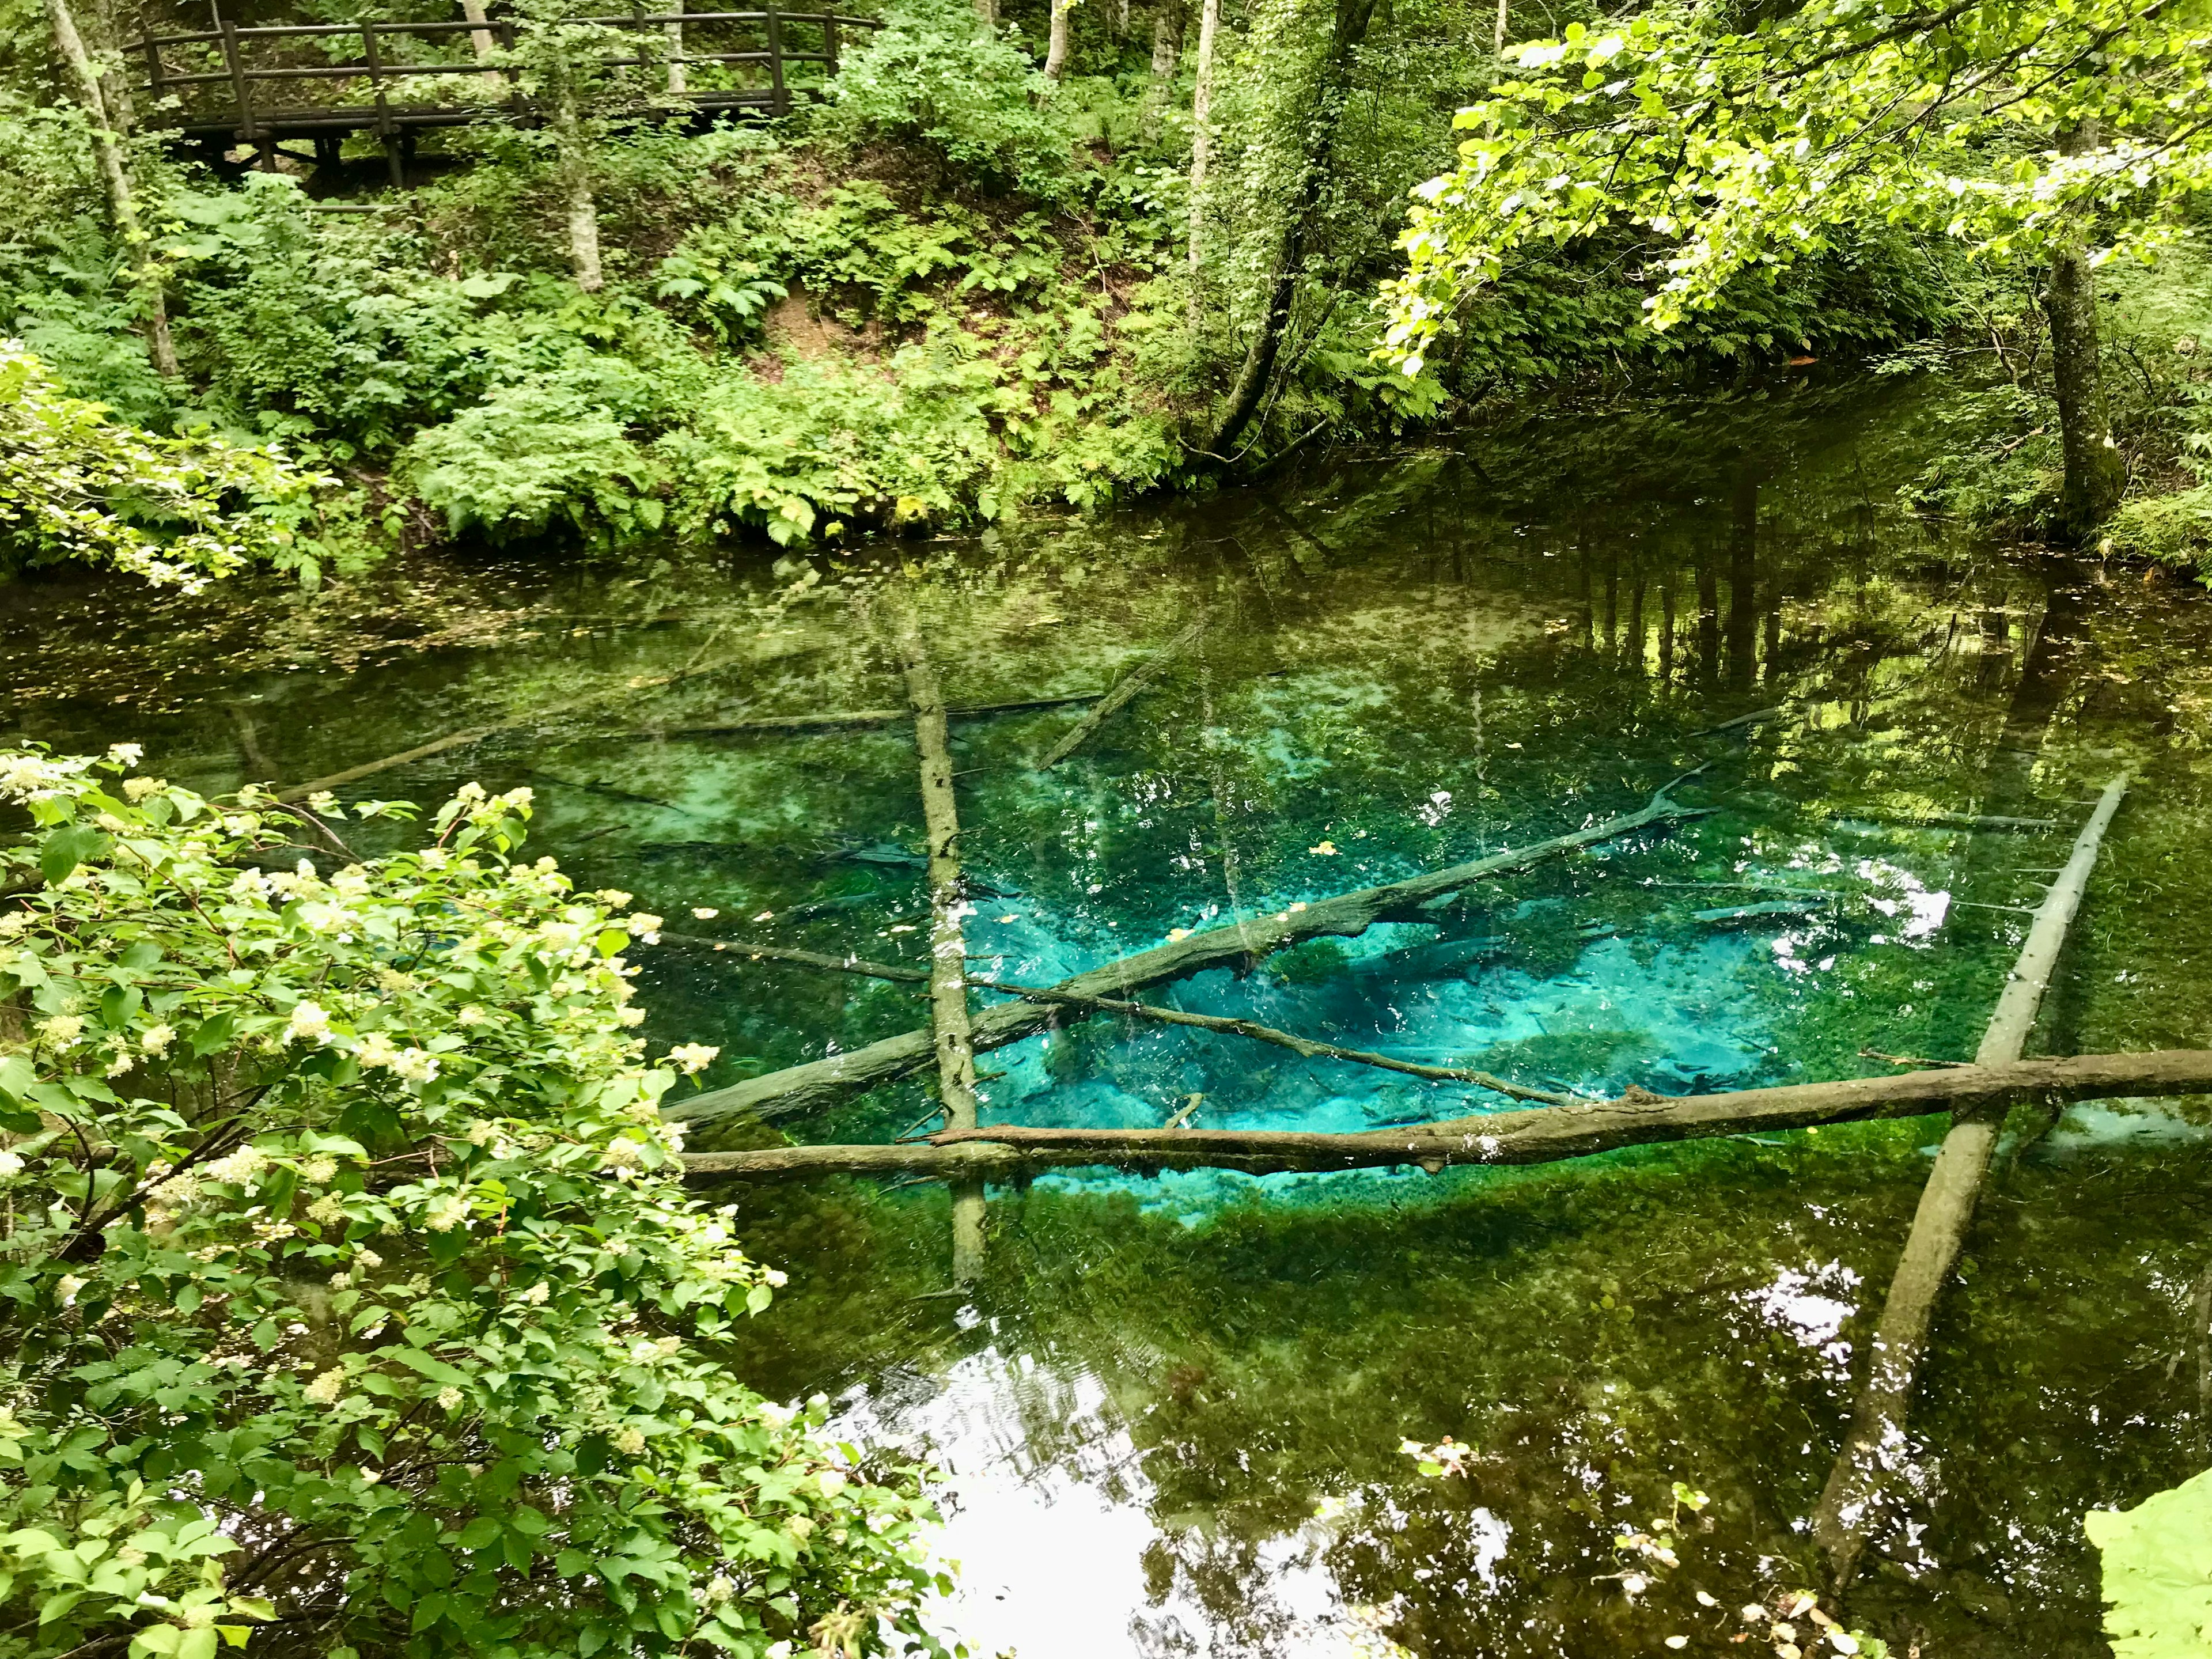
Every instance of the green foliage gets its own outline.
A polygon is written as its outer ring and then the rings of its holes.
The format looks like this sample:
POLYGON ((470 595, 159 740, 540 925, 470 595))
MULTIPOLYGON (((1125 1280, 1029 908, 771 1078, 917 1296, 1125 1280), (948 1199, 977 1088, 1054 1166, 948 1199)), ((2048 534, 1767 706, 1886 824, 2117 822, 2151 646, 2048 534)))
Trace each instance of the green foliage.
POLYGON ((2104 1598, 2108 1606, 2105 1626, 2117 1659, 2176 1659, 2203 1653, 2212 1642, 2212 1473, 2208 1471, 2128 1510, 2091 1510, 2082 1517, 2085 1532, 2102 1559, 2104 1598))
POLYGON ((1053 88, 1009 36, 988 32, 963 0, 902 0, 862 47, 844 56, 833 89, 826 130, 854 141, 881 141, 918 149, 934 161, 945 185, 969 185, 989 193, 1020 192, 1042 201, 1060 200, 1073 189, 1073 132, 1056 110, 1053 88))
POLYGON ((1957 240, 1998 260, 2080 235, 2080 214, 2094 207, 2133 212, 2136 240, 2159 235, 2156 210, 2198 189, 2212 162, 2201 133, 2208 95, 2205 15, 2198 5, 2144 14, 2116 3, 2051 9, 2031 1, 1903 20, 1842 0, 1822 0, 1743 33, 1700 11, 1665 8, 1594 30, 1580 23, 1508 53, 1521 73, 1461 112, 1458 166, 1423 185, 1406 240, 1410 269, 1389 288, 1391 353, 1413 370, 1464 301, 1500 278, 1509 257, 1524 246, 1569 247, 1615 226, 1648 232, 1666 248, 1641 281, 1652 327, 1664 329, 1727 301, 1746 271, 1785 266, 1836 250, 1869 226, 1901 225, 1957 240), (2087 123, 2111 137, 2110 147, 2092 155, 2058 155, 2057 137, 2087 123), (1978 89, 2005 78, 2023 86, 2019 96, 1988 101, 1978 89))
POLYGON ((665 509, 646 494, 659 478, 650 460, 628 438, 624 422, 592 386, 562 379, 549 379, 500 388, 452 420, 418 434, 400 457, 401 473, 423 503, 445 515, 452 532, 477 528, 497 538, 542 532, 563 519, 590 536, 658 530, 665 509))
MULTIPOLYGON (((127 1644, 131 1658, 211 1659, 218 1638, 253 1647, 260 1621, 309 1626, 331 1651, 524 1655, 763 1650, 888 1624, 931 1652, 915 1606, 933 1585, 920 1531, 933 1516, 913 1466, 872 1463, 822 1433, 822 1407, 777 1407, 736 1382, 714 1346, 782 1280, 736 1249, 726 1218, 689 1200, 659 1098, 715 1051, 690 1044, 646 1064, 624 951, 659 927, 617 893, 575 894, 549 860, 520 861, 528 791, 493 798, 471 785, 436 813, 427 845, 319 872, 299 842, 338 847, 344 811, 326 796, 297 814, 252 791, 222 803, 139 775, 130 745, 98 760, 33 750, 0 756, 0 787, 38 829, 5 857, 16 900, 0 921, 0 985, 23 1011, 0 1062, 0 1182, 38 1201, 10 1206, 0 1279, 14 1333, 0 1359, 0 1654, 127 1644)), ((356 817, 406 820, 411 811, 372 801, 356 817)))
POLYGON ((314 546, 298 532, 313 511, 312 494, 322 479, 292 465, 273 449, 234 445, 218 438, 165 439, 112 420, 104 407, 64 393, 40 360, 13 343, 0 343, 0 538, 16 556, 33 564, 66 557, 106 565, 155 583, 192 588, 255 562, 266 562, 312 580, 317 573, 314 546))

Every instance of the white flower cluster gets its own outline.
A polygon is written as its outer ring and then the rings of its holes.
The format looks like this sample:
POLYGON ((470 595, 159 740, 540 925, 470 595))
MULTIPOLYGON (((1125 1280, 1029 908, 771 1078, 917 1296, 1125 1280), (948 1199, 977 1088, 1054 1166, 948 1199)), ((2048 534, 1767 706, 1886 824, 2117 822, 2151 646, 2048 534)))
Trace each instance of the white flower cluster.
POLYGON ((671 1051, 668 1059, 686 1075, 694 1075, 706 1069, 720 1054, 719 1047, 695 1043, 678 1046, 671 1051))

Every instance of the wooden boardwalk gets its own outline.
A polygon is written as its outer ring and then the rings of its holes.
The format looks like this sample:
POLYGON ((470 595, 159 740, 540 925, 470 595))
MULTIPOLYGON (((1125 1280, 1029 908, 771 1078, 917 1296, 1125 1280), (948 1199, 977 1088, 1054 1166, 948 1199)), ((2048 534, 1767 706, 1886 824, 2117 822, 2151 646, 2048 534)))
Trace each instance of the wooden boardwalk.
MULTIPOLYGON (((514 83, 515 71, 503 56, 515 46, 515 25, 507 19, 246 27, 220 18, 214 30, 147 36, 128 47, 148 71, 140 86, 156 103, 149 125, 204 142, 228 142, 253 147, 264 168, 273 167, 281 141, 306 138, 313 143, 318 161, 334 162, 345 136, 370 131, 383 142, 395 183, 404 183, 407 161, 420 131, 490 121, 535 123, 538 116, 514 83), (483 77, 485 97, 423 100, 405 96, 412 82, 450 77, 483 77), (457 36, 467 36, 468 56, 452 55, 457 36)), ((638 35, 635 55, 603 58, 606 69, 632 71, 640 106, 775 117, 822 97, 848 31, 880 28, 879 21, 827 12, 646 12, 635 7, 629 15, 576 20, 638 35), (665 77, 665 86, 645 87, 647 70, 665 77), (656 38, 664 49, 647 52, 647 38, 656 38)))

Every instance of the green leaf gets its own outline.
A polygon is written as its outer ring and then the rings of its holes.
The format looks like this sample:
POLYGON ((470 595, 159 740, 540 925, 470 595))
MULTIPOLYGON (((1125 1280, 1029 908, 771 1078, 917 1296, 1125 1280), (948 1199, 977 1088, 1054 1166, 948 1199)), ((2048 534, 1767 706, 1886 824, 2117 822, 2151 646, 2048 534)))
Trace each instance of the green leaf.
POLYGON ((2130 1510, 2091 1510, 2083 1516, 2084 1530, 2102 1557, 2103 1599, 2109 1604, 2104 1626, 2117 1659, 2198 1659, 2212 1647, 2212 1470, 2153 1497, 2130 1510))
POLYGON ((501 1534, 501 1524, 494 1517, 480 1516, 468 1522, 459 1534, 458 1541, 461 1548, 471 1550, 481 1549, 495 1541, 501 1534))
POLYGON ((218 1650, 220 1639, 211 1626, 185 1631, 176 1650, 176 1659, 214 1659, 218 1650))
POLYGON ((234 1015, 225 1012, 202 1022, 194 1033, 190 1045, 195 1055, 204 1056, 228 1046, 235 1036, 237 1023, 234 1015))
POLYGON ((183 1632, 173 1625, 159 1625, 140 1631, 133 1637, 128 1650, 134 1659, 145 1655, 175 1655, 183 1632))
POLYGON ((40 871, 51 885, 65 879, 82 862, 102 854, 111 844, 110 838, 92 825, 72 823, 52 831, 42 844, 40 857, 40 871))

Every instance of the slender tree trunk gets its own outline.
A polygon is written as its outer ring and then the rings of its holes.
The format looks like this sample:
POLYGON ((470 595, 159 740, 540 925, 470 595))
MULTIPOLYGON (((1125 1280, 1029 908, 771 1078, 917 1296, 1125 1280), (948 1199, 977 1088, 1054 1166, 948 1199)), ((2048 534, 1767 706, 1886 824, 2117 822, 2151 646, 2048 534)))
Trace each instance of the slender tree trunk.
POLYGON ((1206 181, 1211 151, 1210 113, 1215 44, 1219 18, 1219 0, 1203 0, 1195 65, 1193 109, 1193 149, 1189 180, 1189 214, 1188 259, 1191 289, 1190 313, 1192 331, 1195 334, 1200 316, 1200 285, 1206 181))
POLYGON ((1050 0, 1048 53, 1042 72, 1048 81, 1057 82, 1064 74, 1069 47, 1069 15, 1073 0, 1050 0))
POLYGON ((146 317, 149 357, 158 374, 173 379, 179 373, 158 271, 149 252, 148 237, 141 224, 117 112, 111 110, 102 89, 101 76, 83 42, 66 0, 44 0, 55 46, 67 70, 79 100, 92 123, 94 160, 108 198, 115 230, 124 242, 146 317))
POLYGON ((1373 18, 1376 0, 1340 0, 1334 33, 1312 100, 1312 117, 1302 129, 1317 135, 1294 188, 1261 320, 1219 422, 1204 448, 1218 456, 1235 442, 1258 409, 1271 382, 1285 332, 1288 327, 1310 235, 1321 219, 1333 156, 1334 139, 1341 125, 1352 67, 1373 18))
POLYGON ((471 25, 471 38, 474 56, 480 64, 490 58, 497 46, 495 37, 489 27, 488 13, 483 0, 460 0, 465 19, 471 25))
POLYGON ((555 123, 559 168, 565 197, 572 263, 580 289, 587 293, 599 292, 604 284, 594 197, 591 186, 587 156, 573 84, 566 73, 562 74, 556 100, 555 123))
POLYGON ((2059 410, 2064 471, 2061 513, 2063 529, 2075 538, 2086 537, 2117 508, 2125 484, 2125 465, 2111 434, 2102 381, 2095 285, 2085 252, 2078 241, 2069 241, 2053 253, 2045 303, 2051 338, 2054 382, 2059 410))
POLYGON ((995 29, 1000 21, 997 0, 975 0, 975 5, 977 15, 983 22, 995 29))
POLYGON ((1181 53, 1183 9, 1180 0, 1165 0, 1155 9, 1149 81, 1143 117, 1142 138, 1147 148, 1158 143, 1165 108, 1171 90, 1181 53))
POLYGON ((1509 12, 1510 0, 1498 0, 1495 26, 1493 52, 1502 55, 1507 38, 1509 25, 1509 12))
MULTIPOLYGON (((2085 538, 2116 509, 2125 486, 2125 465, 2112 441, 2103 384, 2094 280, 2077 225, 2053 252, 2044 307, 2051 335, 2054 387, 2059 409, 2063 465, 2061 515, 2063 530, 2076 539, 2085 538)), ((2087 121, 2062 136, 2060 149, 2068 155, 2092 155, 2100 146, 2096 124, 2087 121)))
MULTIPOLYGON (((668 60, 667 70, 667 90, 672 96, 681 96, 688 92, 687 65, 682 61, 684 52, 684 24, 679 21, 665 24, 667 39, 668 60)), ((683 0, 673 0, 667 9, 680 18, 684 9, 683 0)))
POLYGON ((1112 33, 1117 40, 1126 40, 1130 33, 1132 21, 1130 0, 1112 0, 1109 15, 1112 33))

